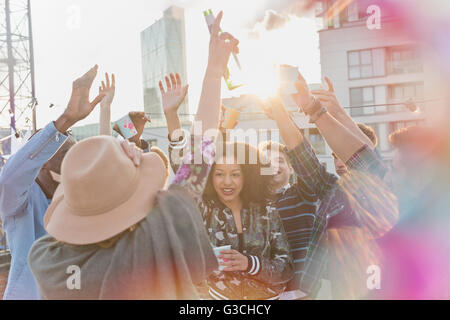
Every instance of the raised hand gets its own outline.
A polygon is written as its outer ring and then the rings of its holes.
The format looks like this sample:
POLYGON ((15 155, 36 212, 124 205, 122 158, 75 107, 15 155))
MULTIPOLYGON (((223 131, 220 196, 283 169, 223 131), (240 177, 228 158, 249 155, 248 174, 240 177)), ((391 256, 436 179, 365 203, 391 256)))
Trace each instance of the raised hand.
POLYGON ((298 92, 297 93, 292 95, 296 103, 300 110, 304 112, 305 108, 306 108, 310 105, 312 97, 312 95, 309 88, 307 83, 303 76, 299 73, 298 79, 295 84, 296 87, 298 92))
POLYGON ((146 123, 152 121, 146 116, 145 112, 131 112, 130 111, 129 116, 133 123, 135 127, 138 134, 131 139, 135 138, 139 140, 145 128, 146 123))
MULTIPOLYGON (((137 132, 138 133, 134 136, 128 139, 131 143, 132 142, 139 147, 141 147, 141 137, 143 132, 145 128, 145 124, 152 121, 146 116, 145 112, 130 112, 128 115, 134 126, 137 132)), ((118 125, 116 123, 113 128, 113 130, 123 137, 118 125)))
POLYGON ((102 86, 99 87, 99 95, 104 95, 104 97, 101 101, 101 107, 111 106, 115 93, 115 76, 116 75, 112 74, 111 79, 111 84, 108 73, 105 74, 106 83, 106 85, 104 81, 102 81, 102 86))
POLYGON ((220 77, 225 74, 228 63, 229 58, 232 52, 239 53, 239 41, 230 34, 225 32, 222 33, 220 30, 220 25, 223 15, 222 10, 218 15, 212 27, 211 32, 211 36, 210 40, 209 51, 208 72, 212 75, 220 77))
POLYGON ((92 84, 97 74, 98 69, 98 65, 93 66, 87 73, 73 82, 71 98, 65 111, 55 122, 56 128, 61 132, 65 132, 77 122, 87 117, 92 112, 95 107, 104 97, 104 93, 99 94, 91 103, 89 100, 89 95, 92 84))
POLYGON ((180 75, 177 72, 175 76, 170 72, 170 79, 166 75, 165 79, 167 90, 165 90, 162 81, 159 82, 159 86, 161 93, 162 98, 163 110, 166 115, 172 114, 176 114, 180 106, 183 102, 188 92, 189 84, 183 87, 182 84, 180 75))
POLYGON ((328 86, 328 90, 317 90, 311 91, 311 94, 317 98, 321 102, 323 106, 325 106, 332 116, 336 118, 343 113, 345 113, 345 111, 338 101, 338 100, 334 92, 334 88, 333 84, 329 78, 325 76, 325 82, 326 80, 328 86))

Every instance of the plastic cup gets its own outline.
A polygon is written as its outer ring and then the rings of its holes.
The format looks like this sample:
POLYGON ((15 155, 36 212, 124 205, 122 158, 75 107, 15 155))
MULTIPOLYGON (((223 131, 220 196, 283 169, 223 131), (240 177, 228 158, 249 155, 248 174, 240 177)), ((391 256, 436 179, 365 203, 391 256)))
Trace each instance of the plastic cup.
POLYGON ((240 112, 234 109, 228 108, 225 107, 225 112, 223 124, 222 123, 223 128, 228 129, 232 129, 235 127, 236 123, 239 118, 240 114, 240 112))
MULTIPOLYGON (((213 249, 214 253, 216 256, 217 257, 219 256, 221 251, 226 250, 231 250, 231 245, 225 245, 227 246, 215 247, 213 249)), ((219 265, 219 271, 221 271, 225 268, 224 267, 219 265)), ((219 264, 223 262, 223 259, 221 259, 217 258, 219 264)))
POLYGON ((298 69, 297 67, 285 65, 281 65, 279 68, 279 72, 281 91, 283 95, 288 95, 297 93, 297 89, 296 88, 295 83, 298 79, 299 74, 298 69))

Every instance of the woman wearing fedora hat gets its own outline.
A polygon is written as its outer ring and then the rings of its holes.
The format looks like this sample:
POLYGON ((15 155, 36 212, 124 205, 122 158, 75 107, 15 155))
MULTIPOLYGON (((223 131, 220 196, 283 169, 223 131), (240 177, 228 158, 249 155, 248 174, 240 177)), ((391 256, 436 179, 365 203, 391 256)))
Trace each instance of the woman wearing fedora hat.
MULTIPOLYGON (((167 191, 163 191, 168 179, 168 161, 164 154, 158 150, 140 155, 139 165, 135 165, 116 139, 105 135, 84 140, 69 151, 62 165, 62 181, 44 218, 45 228, 49 234, 35 242, 29 254, 29 263, 43 299, 194 299, 198 297, 194 284, 201 282, 218 266, 203 225, 197 203, 203 191, 214 157, 214 138, 192 139, 192 154, 187 154, 174 181, 167 191), (203 162, 192 164, 193 155, 198 149, 203 158, 203 162)), ((228 34, 219 32, 222 13, 216 19, 211 37, 209 59, 196 119, 204 125, 201 134, 218 127, 221 81, 231 52, 237 51, 238 41, 228 34)))

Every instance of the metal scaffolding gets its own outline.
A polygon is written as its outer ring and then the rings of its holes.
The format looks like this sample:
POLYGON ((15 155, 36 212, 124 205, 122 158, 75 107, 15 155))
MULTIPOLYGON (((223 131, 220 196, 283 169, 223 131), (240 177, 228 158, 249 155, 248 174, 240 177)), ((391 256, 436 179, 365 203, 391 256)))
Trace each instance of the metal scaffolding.
POLYGON ((11 127, 11 133, 17 136, 20 129, 31 128, 35 133, 36 127, 36 109, 37 101, 35 97, 34 63, 30 0, 0 0, 0 127, 11 127))

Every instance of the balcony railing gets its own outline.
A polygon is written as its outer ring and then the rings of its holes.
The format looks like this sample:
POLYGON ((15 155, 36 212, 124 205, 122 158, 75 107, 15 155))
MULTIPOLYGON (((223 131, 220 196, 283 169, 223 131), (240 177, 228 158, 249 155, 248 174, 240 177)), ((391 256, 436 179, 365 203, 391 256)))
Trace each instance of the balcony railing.
POLYGON ((419 73, 423 72, 423 67, 422 63, 418 60, 406 60, 402 61, 387 61, 386 66, 387 64, 387 73, 390 74, 402 74, 419 73))

